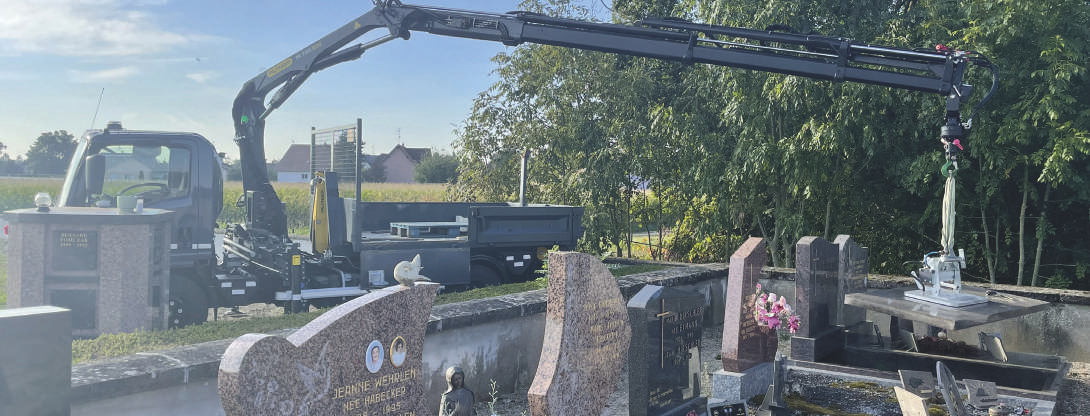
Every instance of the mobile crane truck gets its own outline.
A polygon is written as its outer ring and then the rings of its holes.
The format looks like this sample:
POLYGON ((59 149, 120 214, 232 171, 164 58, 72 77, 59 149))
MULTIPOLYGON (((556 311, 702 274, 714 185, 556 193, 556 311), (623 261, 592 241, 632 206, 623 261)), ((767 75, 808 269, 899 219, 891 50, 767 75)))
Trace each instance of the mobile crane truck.
MULTIPOLYGON (((673 19, 649 19, 626 25, 557 18, 529 12, 492 13, 410 5, 387 0, 247 81, 235 99, 232 113, 242 172, 244 193, 237 202, 246 212, 245 223, 225 226, 222 258, 217 258, 213 246, 215 221, 222 207, 223 182, 216 152, 208 141, 197 134, 132 131, 114 125, 84 134, 73 157, 58 204, 65 206, 109 206, 116 195, 136 194, 143 198, 145 206, 175 211, 171 250, 170 321, 175 327, 205 321, 209 307, 267 302, 294 309, 301 305, 335 303, 394 283, 391 267, 420 253, 426 275, 445 285, 487 284, 526 279, 539 267, 548 247, 574 248, 582 232, 580 207, 511 204, 443 203, 370 203, 338 197, 336 172, 319 173, 314 211, 327 213, 324 236, 307 252, 289 238, 285 210, 267 176, 264 145, 264 120, 315 72, 358 58, 367 50, 397 39, 409 39, 413 31, 516 45, 535 43, 681 62, 706 64, 785 74, 835 82, 855 82, 943 95, 946 103, 941 135, 943 143, 961 142, 973 118, 962 124, 959 107, 968 101, 973 89, 963 78, 970 64, 992 69, 992 90, 976 105, 978 110, 997 88, 997 70, 982 55, 947 49, 915 50, 858 43, 849 39, 702 24, 673 19), (448 236, 424 238, 389 234, 392 222, 408 228, 436 223, 460 230, 448 236), (147 166, 150 173, 133 183, 111 183, 133 166, 147 166), (347 46, 357 38, 375 29, 387 29, 379 38, 347 46)), ((943 262, 932 262, 935 268, 958 263, 949 244, 943 262)), ((947 158, 956 163, 957 147, 947 146, 947 158)))

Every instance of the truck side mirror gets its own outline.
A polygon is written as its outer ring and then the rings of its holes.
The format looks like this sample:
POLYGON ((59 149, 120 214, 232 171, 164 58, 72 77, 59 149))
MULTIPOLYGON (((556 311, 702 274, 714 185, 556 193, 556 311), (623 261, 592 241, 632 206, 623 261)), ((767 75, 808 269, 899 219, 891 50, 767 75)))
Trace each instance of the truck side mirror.
POLYGON ((104 182, 105 168, 105 156, 101 154, 95 154, 85 157, 85 174, 84 178, 88 196, 101 194, 104 182))

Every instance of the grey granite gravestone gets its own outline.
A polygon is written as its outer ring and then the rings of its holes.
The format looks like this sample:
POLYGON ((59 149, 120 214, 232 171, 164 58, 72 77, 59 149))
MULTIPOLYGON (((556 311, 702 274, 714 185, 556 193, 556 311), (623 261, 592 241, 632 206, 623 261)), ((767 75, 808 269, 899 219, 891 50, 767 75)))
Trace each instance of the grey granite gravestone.
POLYGON ((706 412, 707 398, 701 396, 700 380, 703 372, 700 363, 700 343, 702 338, 705 309, 703 295, 698 292, 675 288, 647 285, 628 302, 628 312, 634 338, 629 350, 628 360, 629 376, 629 414, 634 416, 657 415, 673 415, 700 414, 706 412))
POLYGON ((549 270, 545 336, 536 374, 527 394, 530 414, 534 416, 579 414, 592 415, 600 414, 609 396, 615 389, 630 344, 632 333, 624 300, 616 280, 598 259, 587 254, 570 252, 552 252, 548 258, 549 270))
POLYGON ((725 311, 722 350, 721 358, 724 370, 731 372, 742 372, 759 364, 771 362, 775 356, 778 341, 775 331, 759 326, 754 317, 757 284, 762 268, 767 262, 767 249, 763 239, 751 237, 740 246, 730 259, 725 311))
POLYGON ((994 382, 968 379, 962 379, 968 393, 969 404, 976 409, 987 409, 991 407, 999 405, 999 400, 997 392, 997 387, 994 382))
POLYGON ((238 338, 226 349, 220 364, 218 386, 220 399, 226 415, 284 415, 311 416, 376 414, 393 415, 416 414, 437 414, 436 409, 424 409, 422 366, 424 338, 432 304, 440 285, 433 283, 416 283, 413 287, 395 286, 371 292, 334 308, 315 319, 286 338, 261 334, 248 334, 238 338))
POLYGON ((817 361, 827 357, 843 349, 845 342, 843 328, 835 324, 838 298, 838 254, 836 246, 821 238, 811 236, 800 239, 796 246, 796 268, 795 311, 800 315, 800 324, 798 332, 791 339, 791 355, 794 360, 817 361))
POLYGON ((0 333, 3 337, 0 347, 0 416, 70 415, 69 395, 71 380, 72 317, 69 310, 53 306, 37 306, 24 308, 0 309, 0 333))
POLYGON ((845 294, 865 292, 869 270, 868 249, 860 246, 847 235, 838 235, 834 241, 838 249, 838 277, 839 287, 836 304, 837 308, 835 323, 844 327, 852 338, 849 342, 858 343, 865 337, 869 337, 873 323, 866 322, 866 309, 844 304, 845 294))
POLYGON ((757 411, 757 416, 787 416, 792 413, 787 407, 783 399, 783 395, 786 382, 785 357, 778 352, 773 367, 773 383, 768 388, 763 401, 757 411))
POLYGON ((970 416, 966 408, 959 388, 957 387, 955 378, 947 366, 939 360, 936 365, 937 386, 945 401, 950 416, 970 416))
POLYGON ((929 416, 928 407, 926 399, 915 394, 899 386, 894 386, 895 394, 903 416, 929 416))
POLYGON ((928 372, 909 370, 898 370, 899 375, 903 388, 916 395, 928 400, 936 395, 936 383, 935 376, 928 372))

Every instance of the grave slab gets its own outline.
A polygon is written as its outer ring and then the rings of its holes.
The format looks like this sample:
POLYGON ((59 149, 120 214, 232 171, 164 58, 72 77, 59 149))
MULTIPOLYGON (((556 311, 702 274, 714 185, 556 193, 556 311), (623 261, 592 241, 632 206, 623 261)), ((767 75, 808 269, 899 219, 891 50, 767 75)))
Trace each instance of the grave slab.
POLYGON ((598 259, 587 254, 570 252, 554 252, 549 254, 549 280, 544 343, 535 377, 528 391, 529 412, 534 416, 579 414, 592 415, 600 414, 609 396, 614 390, 631 341, 632 332, 624 300, 616 280, 598 259))
POLYGON ((904 293, 915 288, 900 288, 875 290, 869 289, 864 293, 845 294, 845 304, 862 307, 868 310, 930 325, 949 330, 958 330, 1038 312, 1049 308, 1049 302, 1008 294, 987 295, 987 290, 982 288, 963 286, 961 292, 981 296, 987 296, 990 302, 958 308, 904 298, 904 293))
POLYGON ((0 310, 0 333, 3 337, 0 347, 0 416, 70 415, 69 397, 71 370, 71 314, 69 310, 53 306, 32 307, 5 309, 0 310))
POLYGON ((369 293, 330 310, 286 338, 262 334, 248 334, 238 338, 227 349, 220 363, 218 387, 223 408, 228 416, 255 415, 283 415, 436 414, 438 409, 423 409, 422 352, 426 327, 439 285, 434 283, 417 283, 414 287, 395 286, 369 293))

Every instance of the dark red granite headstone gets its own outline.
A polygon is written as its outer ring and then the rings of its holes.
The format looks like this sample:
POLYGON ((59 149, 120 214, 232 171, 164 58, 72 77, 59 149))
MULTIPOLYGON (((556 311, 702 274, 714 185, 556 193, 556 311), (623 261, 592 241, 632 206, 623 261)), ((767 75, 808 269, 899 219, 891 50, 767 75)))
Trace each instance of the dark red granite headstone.
POLYGON ((631 330, 624 299, 614 277, 596 257, 585 254, 569 252, 559 253, 553 252, 548 257, 549 277, 545 337, 537 372, 528 392, 530 413, 535 416, 552 415, 599 415, 610 394, 614 391, 629 349, 631 330))
POLYGON ((436 409, 423 409, 422 351, 427 322, 439 284, 420 283, 413 287, 395 286, 370 293, 332 309, 286 338, 260 334, 247 334, 235 340, 225 352, 219 368, 219 394, 226 415, 292 415, 296 416, 359 415, 424 415, 436 413, 436 409))
POLYGON ((767 263, 767 251, 763 238, 751 237, 731 256, 730 260, 725 309, 722 351, 723 370, 731 372, 742 372, 764 362, 770 362, 774 359, 778 343, 776 332, 766 327, 759 326, 754 317, 755 309, 754 305, 756 288, 762 267, 767 263))

